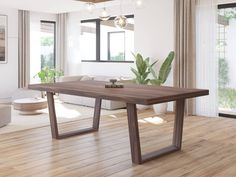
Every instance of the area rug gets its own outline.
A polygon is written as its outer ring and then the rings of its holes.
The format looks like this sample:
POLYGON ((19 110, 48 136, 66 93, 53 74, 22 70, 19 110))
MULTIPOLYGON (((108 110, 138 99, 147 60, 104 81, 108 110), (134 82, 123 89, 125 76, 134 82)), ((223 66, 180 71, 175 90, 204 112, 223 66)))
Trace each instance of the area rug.
MULTIPOLYGON (((0 134, 2 134, 19 131, 36 128, 40 127, 47 126, 50 124, 49 119, 48 109, 42 110, 42 114, 34 115, 22 115, 17 111, 12 108, 12 120, 10 124, 4 127, 0 128, 0 134)), ((58 123, 61 123, 73 121, 88 118, 92 118, 94 113, 94 108, 63 103, 59 102, 55 103, 56 112, 58 120, 58 123)), ((126 109, 120 109, 118 110, 103 110, 101 111, 101 115, 112 115, 117 113, 121 113, 126 111, 126 109)))

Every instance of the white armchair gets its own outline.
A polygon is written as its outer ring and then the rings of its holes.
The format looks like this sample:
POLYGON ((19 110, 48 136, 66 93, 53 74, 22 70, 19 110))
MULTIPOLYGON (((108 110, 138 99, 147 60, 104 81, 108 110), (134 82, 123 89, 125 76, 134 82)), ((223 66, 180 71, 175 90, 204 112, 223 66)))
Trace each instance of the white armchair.
POLYGON ((11 104, 3 103, 0 102, 0 128, 4 126, 5 126, 11 122, 11 104))

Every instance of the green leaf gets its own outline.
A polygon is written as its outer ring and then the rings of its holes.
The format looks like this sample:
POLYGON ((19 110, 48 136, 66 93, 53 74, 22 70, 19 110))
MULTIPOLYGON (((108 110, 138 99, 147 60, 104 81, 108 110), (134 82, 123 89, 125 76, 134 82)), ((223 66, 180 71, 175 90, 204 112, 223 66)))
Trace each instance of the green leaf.
POLYGON ((148 66, 149 71, 152 75, 154 79, 158 79, 158 77, 156 73, 153 68, 154 66, 158 61, 157 59, 155 62, 150 65, 149 63, 148 66))
POLYGON ((150 67, 153 67, 158 61, 157 59, 155 62, 150 65, 150 67))
POLYGON ((136 76, 137 77, 138 77, 141 75, 137 72, 139 71, 137 71, 133 68, 131 68, 131 70, 136 76))
POLYGON ((175 55, 173 51, 171 52, 170 52, 168 56, 163 63, 160 69, 159 74, 158 80, 161 81, 161 84, 165 83, 170 73, 172 65, 172 63, 174 59, 174 55, 175 55))
POLYGON ((145 74, 144 72, 143 79, 145 80, 148 76, 150 73, 151 72, 146 72, 145 74))
POLYGON ((137 55, 133 54, 133 55, 135 58, 136 62, 136 66, 137 70, 133 68, 131 68, 131 71, 135 74, 136 78, 135 79, 136 83, 141 84, 146 84, 150 81, 147 78, 150 72, 148 68, 148 64, 150 59, 148 58, 146 58, 145 61, 142 55, 138 53, 137 55))

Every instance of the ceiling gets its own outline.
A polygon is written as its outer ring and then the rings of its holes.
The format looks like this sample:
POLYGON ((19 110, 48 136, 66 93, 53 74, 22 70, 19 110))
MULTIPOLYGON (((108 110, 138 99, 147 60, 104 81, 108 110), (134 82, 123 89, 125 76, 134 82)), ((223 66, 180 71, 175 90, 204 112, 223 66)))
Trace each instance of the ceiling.
MULTIPOLYGON (((6 7, 19 9, 24 10, 28 10, 40 12, 53 13, 60 13, 78 11, 83 10, 86 8, 85 3, 73 0, 0 0, 0 7, 6 7)), ((114 1, 106 2, 105 4, 106 6, 110 6, 117 5, 121 2, 118 0, 112 0, 114 1)), ((96 4, 95 8, 102 8, 104 5, 104 3, 98 3, 100 4, 96 4)), ((125 0, 122 2, 126 3, 131 0, 125 0)))
POLYGON ((99 3, 108 1, 112 1, 110 0, 76 0, 79 1, 88 2, 99 3))

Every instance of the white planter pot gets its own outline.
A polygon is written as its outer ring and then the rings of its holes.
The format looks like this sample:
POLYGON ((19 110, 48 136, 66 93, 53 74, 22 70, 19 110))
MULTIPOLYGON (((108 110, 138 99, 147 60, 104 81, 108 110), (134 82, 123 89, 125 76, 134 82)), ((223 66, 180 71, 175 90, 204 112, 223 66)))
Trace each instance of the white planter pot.
POLYGON ((136 106, 138 110, 146 110, 150 108, 150 106, 137 104, 136 106))
POLYGON ((161 114, 165 114, 167 111, 168 103, 162 103, 160 104, 154 104, 153 107, 155 114, 160 115, 161 114))

